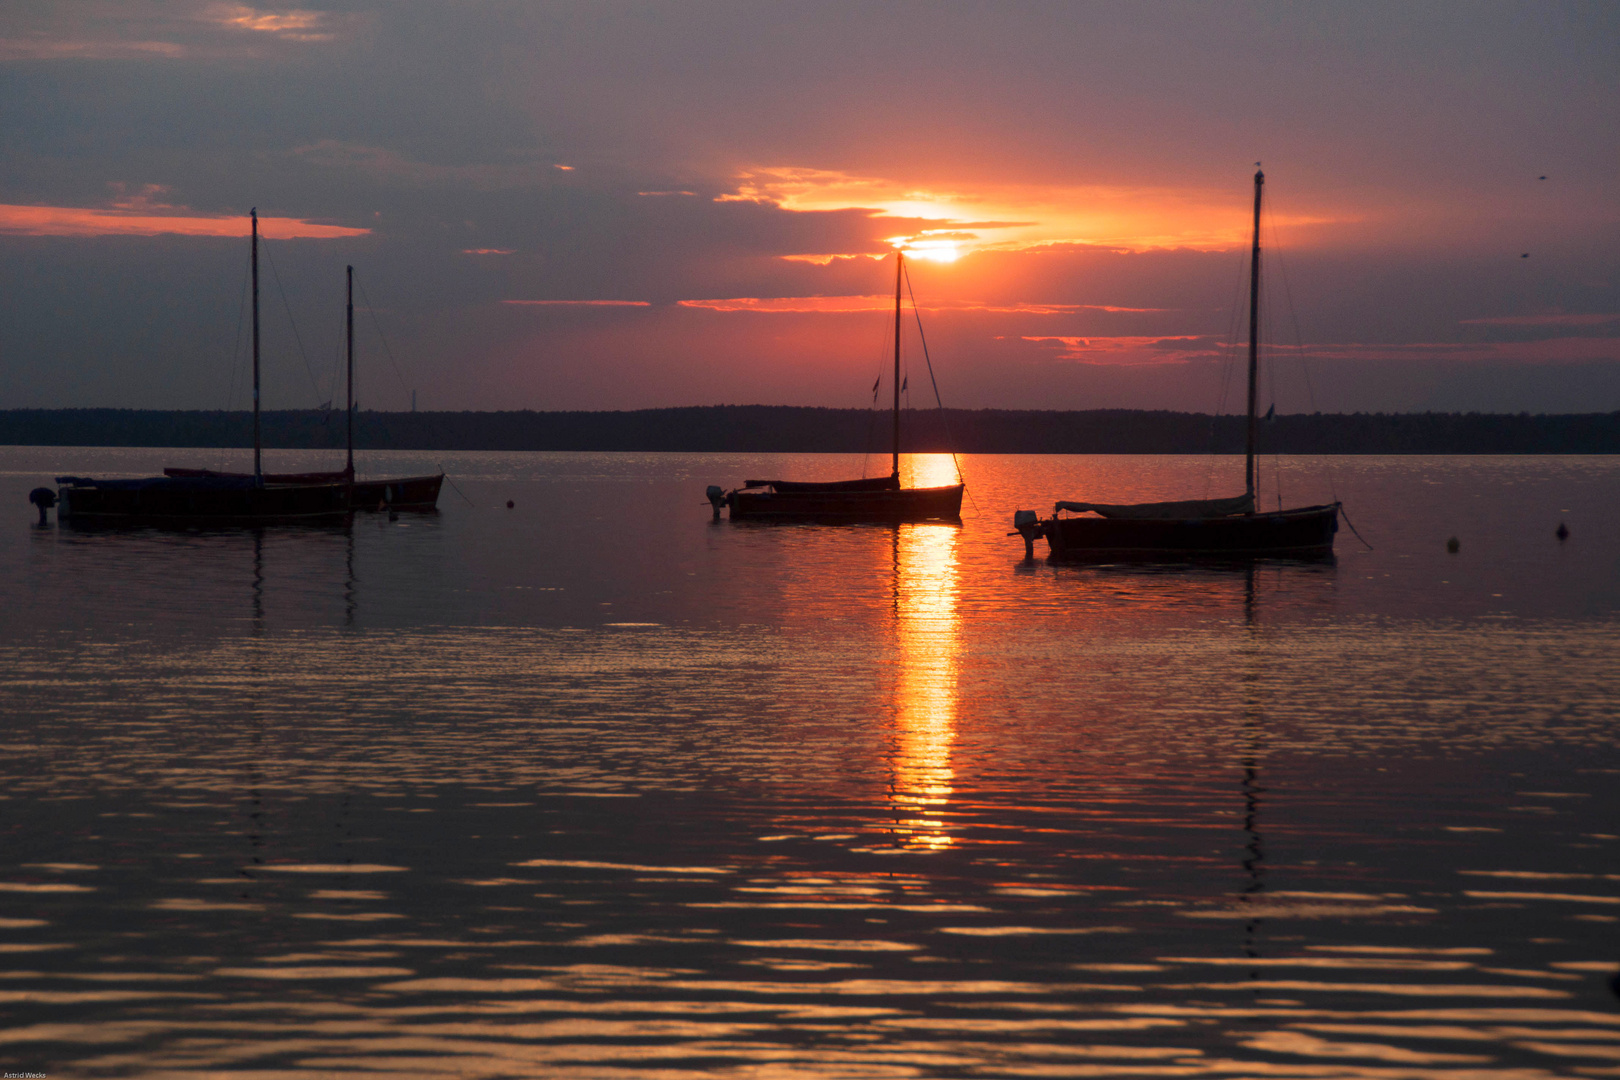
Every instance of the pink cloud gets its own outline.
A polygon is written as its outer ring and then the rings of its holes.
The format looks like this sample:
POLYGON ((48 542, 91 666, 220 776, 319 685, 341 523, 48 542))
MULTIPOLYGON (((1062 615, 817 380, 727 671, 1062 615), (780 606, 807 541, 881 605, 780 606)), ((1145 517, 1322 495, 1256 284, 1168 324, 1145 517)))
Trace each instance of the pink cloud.
POLYGON ((1103 366, 1157 366, 1188 363, 1196 359, 1211 359, 1219 356, 1221 348, 1217 339, 1209 335, 1121 336, 1026 336, 1022 340, 1038 343, 1056 343, 1047 347, 1059 349, 1056 359, 1103 366))
POLYGON ((594 299, 596 300, 502 300, 503 304, 519 306, 571 306, 650 307, 649 301, 594 299))
MULTIPOLYGON (((144 236, 169 235, 206 236, 247 236, 250 230, 245 215, 189 214, 184 208, 159 205, 143 196, 106 208, 0 205, 0 235, 91 237, 121 235, 144 236)), ((270 239, 314 238, 325 239, 369 235, 370 229, 320 224, 297 218, 260 217, 260 234, 270 239)))

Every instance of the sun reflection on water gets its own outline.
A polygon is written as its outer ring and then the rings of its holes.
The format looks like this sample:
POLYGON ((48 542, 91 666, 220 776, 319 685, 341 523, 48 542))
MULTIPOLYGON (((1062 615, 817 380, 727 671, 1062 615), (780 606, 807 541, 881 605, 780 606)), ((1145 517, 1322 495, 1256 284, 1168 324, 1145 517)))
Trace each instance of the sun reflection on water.
POLYGON ((894 603, 896 666, 893 752, 890 796, 895 818, 895 834, 904 847, 928 850, 942 849, 956 842, 949 829, 947 805, 953 789, 952 746, 956 735, 959 634, 957 547, 960 529, 950 525, 901 525, 896 528, 894 543, 894 603))

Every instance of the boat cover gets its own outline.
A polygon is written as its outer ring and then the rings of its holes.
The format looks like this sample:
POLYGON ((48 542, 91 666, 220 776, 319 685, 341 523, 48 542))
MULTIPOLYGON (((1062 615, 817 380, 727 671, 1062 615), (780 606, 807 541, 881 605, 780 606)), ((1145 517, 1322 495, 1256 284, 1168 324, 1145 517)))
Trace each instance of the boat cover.
POLYGON ((868 478, 843 481, 821 482, 801 482, 774 480, 747 480, 744 488, 771 487, 780 492, 820 492, 897 490, 899 486, 897 478, 891 476, 868 478))
POLYGON ((85 477, 64 476, 55 478, 58 484, 79 487, 92 487, 104 490, 134 491, 138 490, 211 491, 252 489, 255 485, 253 477, 218 476, 177 478, 173 477, 150 477, 146 478, 101 480, 85 477))
POLYGON ((1090 511, 1107 518, 1130 519, 1189 519, 1227 516, 1252 513, 1254 509, 1253 497, 1247 494, 1224 499, 1179 501, 1133 504, 1103 504, 1084 502, 1058 501, 1055 510, 1079 513, 1090 511))

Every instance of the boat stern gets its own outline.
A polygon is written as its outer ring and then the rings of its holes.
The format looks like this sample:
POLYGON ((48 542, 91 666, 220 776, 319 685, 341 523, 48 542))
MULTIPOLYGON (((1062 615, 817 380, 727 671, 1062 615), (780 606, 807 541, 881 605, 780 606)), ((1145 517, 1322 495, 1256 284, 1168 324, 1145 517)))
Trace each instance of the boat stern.
POLYGON ((1030 510, 1016 510, 1013 520, 1014 531, 1008 535, 1021 535, 1025 542, 1025 559, 1034 559, 1034 540, 1045 533, 1037 512, 1030 510))

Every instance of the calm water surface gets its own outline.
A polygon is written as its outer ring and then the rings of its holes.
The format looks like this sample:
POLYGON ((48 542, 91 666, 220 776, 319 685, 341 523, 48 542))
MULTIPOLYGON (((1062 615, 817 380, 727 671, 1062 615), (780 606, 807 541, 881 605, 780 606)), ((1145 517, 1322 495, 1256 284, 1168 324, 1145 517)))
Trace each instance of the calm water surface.
MULTIPOLYGON (((144 475, 165 464, 240 464, 241 452, 0 448, 0 1066, 54 1076, 911 1077, 1535 1078, 1620 1076, 1620 1002, 1607 986, 1620 957, 1620 460, 1612 458, 1361 458, 1278 462, 1288 503, 1342 497, 1371 550, 1342 530, 1336 562, 1171 569, 1025 562, 1010 516, 1063 498, 1144 499, 1226 494, 1232 461, 1173 457, 969 457, 962 527, 745 526, 711 522, 702 487, 762 473, 843 477, 860 458, 596 454, 375 454, 375 471, 449 471, 437 516, 358 516, 352 526, 208 532, 90 531, 33 524, 25 492, 57 473, 144 475)), ((948 458, 908 461, 919 482, 948 479, 948 458)), ((323 460, 286 451, 271 458, 289 470, 323 460)))

